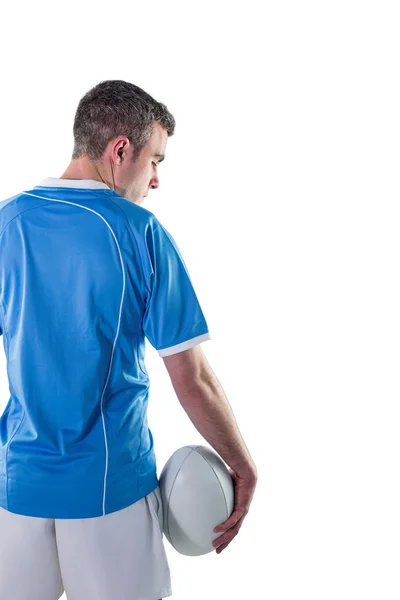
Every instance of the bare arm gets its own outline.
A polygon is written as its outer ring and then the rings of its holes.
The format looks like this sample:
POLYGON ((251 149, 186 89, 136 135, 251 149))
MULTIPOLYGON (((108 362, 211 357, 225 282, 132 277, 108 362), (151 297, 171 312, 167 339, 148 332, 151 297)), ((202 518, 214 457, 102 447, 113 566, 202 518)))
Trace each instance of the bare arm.
POLYGON ((212 370, 199 344, 191 349, 163 358, 166 367, 169 373, 173 387, 182 406, 196 428, 221 457, 240 477, 257 476, 257 470, 239 430, 231 408, 221 385, 212 370))

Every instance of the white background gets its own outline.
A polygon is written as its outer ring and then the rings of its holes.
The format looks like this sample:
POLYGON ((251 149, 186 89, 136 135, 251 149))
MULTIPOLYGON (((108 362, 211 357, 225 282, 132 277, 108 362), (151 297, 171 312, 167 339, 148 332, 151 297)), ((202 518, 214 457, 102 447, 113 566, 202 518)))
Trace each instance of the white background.
MULTIPOLYGON (((176 119, 176 134, 167 141, 166 159, 159 168, 160 188, 150 192, 145 204, 174 236, 188 267, 212 336, 202 347, 229 400, 243 436, 258 468, 259 481, 253 503, 238 536, 219 556, 214 552, 202 557, 182 557, 165 541, 171 571, 174 600, 266 599, 271 600, 398 599, 400 594, 399 377, 400 344, 399 135, 399 22, 396 2, 314 1, 213 2, 25 3, 2 9, 0 46, 1 60, 1 200, 33 187, 47 177, 60 177, 71 160, 73 116, 82 94, 104 79, 126 79, 165 103, 176 119)), ((149 422, 154 438, 159 473, 174 450, 186 444, 206 444, 180 406, 161 358, 147 342, 146 364, 151 378, 149 422)), ((5 359, 1 354, 1 403, 4 410, 9 396, 5 359)))

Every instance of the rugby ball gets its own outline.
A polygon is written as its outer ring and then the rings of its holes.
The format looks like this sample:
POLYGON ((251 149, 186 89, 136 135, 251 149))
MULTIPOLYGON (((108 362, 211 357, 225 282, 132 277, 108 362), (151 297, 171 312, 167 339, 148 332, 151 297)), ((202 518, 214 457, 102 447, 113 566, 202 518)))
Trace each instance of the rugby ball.
POLYGON ((199 445, 190 445, 177 449, 169 459, 162 470, 159 480, 163 512, 163 531, 170 544, 181 554, 188 556, 194 556, 203 555, 215 550, 211 543, 223 532, 214 533, 213 529, 227 520, 233 511, 234 503, 234 486, 232 478, 223 460, 211 448, 199 445))

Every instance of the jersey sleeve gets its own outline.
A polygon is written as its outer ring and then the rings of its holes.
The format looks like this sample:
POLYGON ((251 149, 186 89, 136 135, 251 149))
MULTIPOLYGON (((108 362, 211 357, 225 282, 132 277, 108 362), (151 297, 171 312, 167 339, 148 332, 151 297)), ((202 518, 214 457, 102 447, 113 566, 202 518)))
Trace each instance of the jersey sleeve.
POLYGON ((143 322, 143 328, 145 336, 162 358, 191 348, 211 338, 203 312, 196 294, 187 268, 176 243, 171 235, 153 215, 146 228, 145 235, 145 247, 146 267, 145 271, 146 293, 146 307, 143 322))

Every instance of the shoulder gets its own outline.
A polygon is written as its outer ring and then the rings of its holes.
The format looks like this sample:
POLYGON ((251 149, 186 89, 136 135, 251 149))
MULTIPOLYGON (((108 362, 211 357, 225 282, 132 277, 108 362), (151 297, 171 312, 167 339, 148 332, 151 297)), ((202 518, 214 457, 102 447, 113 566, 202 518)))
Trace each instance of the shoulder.
POLYGON ((156 216, 150 211, 136 204, 117 194, 114 194, 111 199, 114 204, 117 205, 120 211, 123 215, 130 226, 136 230, 142 230, 148 227, 156 227, 160 224, 156 216))

